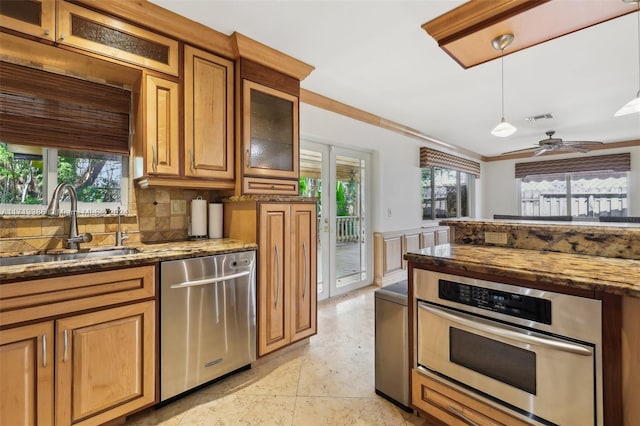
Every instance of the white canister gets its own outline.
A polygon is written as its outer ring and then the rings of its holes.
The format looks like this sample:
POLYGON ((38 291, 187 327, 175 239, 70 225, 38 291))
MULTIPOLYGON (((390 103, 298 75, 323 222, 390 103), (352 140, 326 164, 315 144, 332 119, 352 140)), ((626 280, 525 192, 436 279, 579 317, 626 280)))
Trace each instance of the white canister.
POLYGON ((209 238, 223 238, 223 203, 209 203, 209 238))
POLYGON ((192 200, 191 205, 191 236, 198 237, 203 237, 207 235, 207 201, 198 196, 197 199, 192 200))

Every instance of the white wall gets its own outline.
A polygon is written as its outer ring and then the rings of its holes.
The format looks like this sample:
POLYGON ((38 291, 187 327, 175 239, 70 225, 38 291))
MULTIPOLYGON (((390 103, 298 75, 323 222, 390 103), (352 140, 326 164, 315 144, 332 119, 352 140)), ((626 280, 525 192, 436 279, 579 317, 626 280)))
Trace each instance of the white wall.
MULTIPOLYGON (((372 152, 372 168, 373 178, 372 187, 373 230, 377 232, 393 231, 419 227, 423 225, 421 217, 419 151, 420 146, 427 146, 444 151, 439 145, 423 143, 413 138, 409 138, 397 133, 306 104, 300 103, 300 122, 302 146, 305 140, 372 152), (391 217, 386 213, 391 209, 391 217)), ((475 190, 479 192, 479 184, 475 190)))
MULTIPOLYGON (((481 193, 483 194, 482 209, 478 211, 477 217, 490 219, 495 214, 506 214, 515 215, 519 214, 517 200, 517 187, 515 177, 515 164, 519 162, 541 161, 545 158, 521 158, 521 159, 490 162, 483 163, 482 174, 482 184, 481 193)), ((602 155, 631 152, 631 170, 629 180, 629 216, 640 216, 640 147, 632 147, 607 150, 593 151, 587 154, 570 154, 553 156, 551 159, 572 158, 585 156, 602 155)))

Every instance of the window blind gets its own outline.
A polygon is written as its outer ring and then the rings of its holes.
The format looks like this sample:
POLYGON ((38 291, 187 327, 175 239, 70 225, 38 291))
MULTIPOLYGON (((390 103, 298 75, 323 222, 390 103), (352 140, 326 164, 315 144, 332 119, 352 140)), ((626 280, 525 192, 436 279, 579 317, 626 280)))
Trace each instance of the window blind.
POLYGON ((563 173, 598 171, 603 171, 626 172, 631 170, 631 166, 630 153, 594 156, 556 160, 516 163, 515 168, 515 178, 522 178, 532 175, 539 175, 563 173))
POLYGON ((479 178, 480 176, 480 163, 460 157, 425 147, 420 147, 420 168, 434 166, 441 167, 471 174, 479 178))
POLYGON ((129 155, 129 116, 131 108, 131 93, 124 89, 113 87, 6 62, 0 62, 0 142, 27 145, 33 145, 129 155))

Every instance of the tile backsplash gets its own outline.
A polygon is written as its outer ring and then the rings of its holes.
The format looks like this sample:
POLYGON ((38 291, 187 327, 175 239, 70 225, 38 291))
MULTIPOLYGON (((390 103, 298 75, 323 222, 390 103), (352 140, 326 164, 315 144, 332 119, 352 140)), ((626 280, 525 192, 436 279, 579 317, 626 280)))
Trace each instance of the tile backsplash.
MULTIPOLYGON (((216 195, 215 191, 204 191, 161 188, 136 189, 136 187, 126 215, 120 217, 122 231, 127 230, 129 237, 125 244, 137 242, 153 242, 169 240, 183 240, 188 238, 191 200, 200 197, 210 202, 216 195)), ((0 253, 41 251, 63 248, 63 242, 69 231, 70 222, 68 217, 27 216, 14 215, 10 216, 0 216, 0 253)), ((104 214, 106 215, 78 216, 78 229, 80 233, 90 232, 94 239, 88 243, 82 243, 81 247, 114 246, 118 217, 114 214, 104 214)))

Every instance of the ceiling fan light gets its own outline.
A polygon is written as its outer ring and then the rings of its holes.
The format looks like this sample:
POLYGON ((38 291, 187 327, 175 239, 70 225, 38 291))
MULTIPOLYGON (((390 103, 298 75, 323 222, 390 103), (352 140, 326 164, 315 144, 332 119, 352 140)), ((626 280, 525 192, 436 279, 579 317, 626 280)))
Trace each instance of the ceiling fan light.
POLYGON ((494 136, 501 137, 507 137, 511 135, 516 132, 517 128, 506 121, 503 117, 499 124, 493 128, 491 132, 494 136))
POLYGON ((632 99, 616 112, 614 115, 616 117, 640 112, 640 90, 637 96, 632 99))

